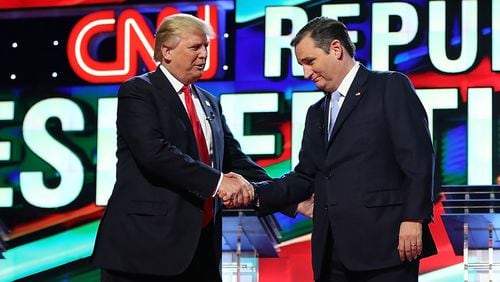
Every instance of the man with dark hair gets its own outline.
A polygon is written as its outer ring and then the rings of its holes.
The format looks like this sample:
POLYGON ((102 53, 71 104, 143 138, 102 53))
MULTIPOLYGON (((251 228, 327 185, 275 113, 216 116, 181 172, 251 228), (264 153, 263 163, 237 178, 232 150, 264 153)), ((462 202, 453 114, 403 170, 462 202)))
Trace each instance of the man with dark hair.
MULTIPOLYGON (((300 30, 292 42, 298 62, 303 66, 304 77, 313 81, 327 95, 308 109, 298 165, 284 177, 254 184, 260 214, 270 213, 283 206, 305 200, 314 193, 312 244, 312 261, 315 281, 409 282, 418 280, 419 259, 437 253, 428 225, 433 215, 434 153, 425 111, 409 79, 403 74, 396 72, 376 72, 368 70, 354 59, 355 47, 349 37, 346 26, 339 21, 323 17, 312 20, 300 30)), ((224 204, 233 205, 227 196, 224 204)))

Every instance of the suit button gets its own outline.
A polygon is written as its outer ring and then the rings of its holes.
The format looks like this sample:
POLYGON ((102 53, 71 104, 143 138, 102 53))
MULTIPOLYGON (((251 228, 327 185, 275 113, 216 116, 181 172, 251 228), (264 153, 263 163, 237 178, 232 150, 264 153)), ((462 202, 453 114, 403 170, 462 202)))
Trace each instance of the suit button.
POLYGON ((324 177, 326 178, 324 179, 329 180, 331 178, 332 174, 330 173, 324 177))
POLYGON ((328 209, 328 205, 325 205, 324 208, 327 212, 328 209))

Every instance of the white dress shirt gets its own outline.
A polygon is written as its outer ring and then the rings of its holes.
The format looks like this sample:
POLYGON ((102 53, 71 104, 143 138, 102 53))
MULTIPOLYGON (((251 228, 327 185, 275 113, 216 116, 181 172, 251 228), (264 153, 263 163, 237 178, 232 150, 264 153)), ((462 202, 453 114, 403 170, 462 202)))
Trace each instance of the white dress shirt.
MULTIPOLYGON (((341 108, 349 89, 350 88, 355 77, 360 67, 359 62, 356 62, 355 64, 347 74, 344 78, 339 86, 335 91, 338 91, 341 95, 338 103, 340 108, 341 108)), ((328 119, 327 119, 329 124, 330 120, 330 115, 332 110, 333 104, 333 99, 330 99, 328 119)), ((333 91, 331 94, 333 95, 333 91)))

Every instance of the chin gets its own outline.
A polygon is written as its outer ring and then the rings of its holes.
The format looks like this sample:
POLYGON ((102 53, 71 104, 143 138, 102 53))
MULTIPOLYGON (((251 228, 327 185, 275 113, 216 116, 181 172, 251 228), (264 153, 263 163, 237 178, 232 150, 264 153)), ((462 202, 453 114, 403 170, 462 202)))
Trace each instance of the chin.
POLYGON ((191 79, 196 81, 196 80, 200 79, 201 75, 202 77, 203 71, 193 71, 195 72, 190 72, 190 77, 191 79))
POLYGON ((319 90, 326 91, 328 90, 324 89, 327 87, 323 84, 317 83, 316 86, 319 90))

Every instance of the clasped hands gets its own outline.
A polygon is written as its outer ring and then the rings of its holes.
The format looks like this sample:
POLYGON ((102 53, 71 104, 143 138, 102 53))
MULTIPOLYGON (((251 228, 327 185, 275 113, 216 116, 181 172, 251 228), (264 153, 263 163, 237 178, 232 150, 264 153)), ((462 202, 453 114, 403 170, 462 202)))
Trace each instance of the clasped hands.
POLYGON ((218 197, 222 199, 223 203, 226 207, 231 208, 249 205, 253 200, 255 195, 253 186, 245 179, 240 175, 236 173, 230 172, 231 173, 224 174, 222 182, 217 193, 218 197))

